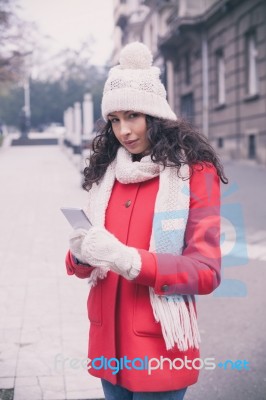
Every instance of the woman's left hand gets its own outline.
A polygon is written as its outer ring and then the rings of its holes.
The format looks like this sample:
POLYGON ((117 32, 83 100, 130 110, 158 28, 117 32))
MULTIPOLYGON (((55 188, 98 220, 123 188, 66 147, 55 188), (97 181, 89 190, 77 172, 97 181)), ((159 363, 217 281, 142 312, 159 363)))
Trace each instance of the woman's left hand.
POLYGON ((91 266, 108 268, 117 273, 123 276, 127 279, 134 279, 139 274, 141 267, 141 258, 138 252, 135 248, 129 247, 120 242, 118 239, 104 228, 98 227, 93 227, 86 231, 80 228, 74 231, 70 239, 70 251, 82 262, 90 264, 91 266))

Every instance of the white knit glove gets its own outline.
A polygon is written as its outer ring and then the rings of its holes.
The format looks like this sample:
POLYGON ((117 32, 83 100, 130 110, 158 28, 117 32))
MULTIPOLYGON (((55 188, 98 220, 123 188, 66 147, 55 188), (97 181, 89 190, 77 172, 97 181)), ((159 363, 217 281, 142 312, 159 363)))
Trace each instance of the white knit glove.
POLYGON ((107 268, 121 275, 127 279, 131 280, 138 276, 141 268, 141 258, 138 252, 135 248, 124 245, 113 235, 105 229, 100 227, 92 227, 87 231, 83 229, 75 229, 70 238, 70 250, 81 262, 90 264, 91 266, 107 268))
POLYGON ((80 228, 73 230, 69 238, 69 245, 70 251, 78 260, 80 262, 84 264, 86 264, 86 261, 83 259, 81 250, 81 246, 83 241, 85 237, 88 232, 87 230, 80 228))

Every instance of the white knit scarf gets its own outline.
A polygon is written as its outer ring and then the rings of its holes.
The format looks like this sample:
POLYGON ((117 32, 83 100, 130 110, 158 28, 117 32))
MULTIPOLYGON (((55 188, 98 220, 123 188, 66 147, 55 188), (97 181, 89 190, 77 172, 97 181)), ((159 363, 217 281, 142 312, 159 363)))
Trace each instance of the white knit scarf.
MULTIPOLYGON (((153 178, 159 175, 159 188, 156 198, 152 230, 149 251, 156 253, 168 253, 176 255, 180 255, 183 251, 185 230, 188 216, 190 195, 189 186, 189 166, 184 164, 180 168, 178 176, 176 167, 163 167, 151 161, 150 155, 143 157, 140 162, 133 162, 130 154, 121 146, 118 150, 116 159, 109 165, 104 176, 98 185, 94 184, 89 192, 88 205, 85 210, 94 226, 104 226, 106 211, 114 183, 116 179, 123 184, 142 182, 153 178)), ((192 297, 188 295, 156 295, 154 289, 149 287, 150 300, 155 320, 160 323, 167 350, 172 349, 176 344, 180 351, 185 351, 190 347, 199 348, 200 337, 192 297)), ((96 285, 98 279, 104 279, 109 269, 95 268, 92 273, 89 282, 92 286, 96 285)), ((160 264, 159 269, 164 268, 160 264)))

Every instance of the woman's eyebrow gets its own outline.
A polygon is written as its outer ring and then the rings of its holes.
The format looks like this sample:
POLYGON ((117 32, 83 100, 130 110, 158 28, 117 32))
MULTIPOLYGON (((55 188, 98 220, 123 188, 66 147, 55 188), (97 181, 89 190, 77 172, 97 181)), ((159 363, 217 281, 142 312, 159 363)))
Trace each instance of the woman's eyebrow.
MULTIPOLYGON (((122 112, 124 116, 125 115, 126 115, 133 112, 133 110, 127 110, 122 112)), ((111 113, 106 116, 108 117, 114 117, 118 118, 118 116, 111 113)))

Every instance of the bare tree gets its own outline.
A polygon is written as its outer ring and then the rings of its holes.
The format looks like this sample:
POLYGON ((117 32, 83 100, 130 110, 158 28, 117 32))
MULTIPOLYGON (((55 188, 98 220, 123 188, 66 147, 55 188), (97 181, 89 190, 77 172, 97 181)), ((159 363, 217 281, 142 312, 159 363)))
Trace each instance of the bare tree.
POLYGON ((24 65, 25 57, 31 53, 31 47, 29 31, 32 29, 32 25, 22 20, 17 13, 17 5, 15 0, 0 0, 0 84, 18 81, 24 73, 24 65))

